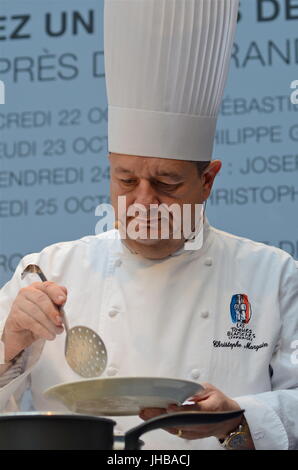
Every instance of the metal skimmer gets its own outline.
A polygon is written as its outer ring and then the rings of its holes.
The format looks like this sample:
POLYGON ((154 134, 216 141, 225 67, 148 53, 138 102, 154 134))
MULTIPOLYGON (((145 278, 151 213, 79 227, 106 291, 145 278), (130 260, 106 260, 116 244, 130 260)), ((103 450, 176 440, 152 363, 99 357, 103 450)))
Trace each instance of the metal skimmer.
MULTIPOLYGON (((65 347, 65 357, 68 364, 74 372, 83 377, 88 378, 100 376, 105 370, 107 363, 107 351, 103 341, 98 334, 88 327, 82 326, 76 326, 70 329, 67 318, 63 307, 58 307, 62 317, 62 322, 64 326, 66 334, 65 347)), ((21 275, 22 280, 29 273, 36 273, 44 283, 47 279, 39 266, 31 264, 27 266, 21 275)))

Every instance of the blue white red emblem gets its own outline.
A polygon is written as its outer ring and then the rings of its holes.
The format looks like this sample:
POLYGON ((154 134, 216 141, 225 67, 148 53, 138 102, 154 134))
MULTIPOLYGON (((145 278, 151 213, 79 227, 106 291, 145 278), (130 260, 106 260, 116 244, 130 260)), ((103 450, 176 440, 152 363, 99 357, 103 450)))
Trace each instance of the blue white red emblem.
POLYGON ((245 294, 237 294, 232 297, 230 308, 231 316, 233 323, 241 323, 246 324, 250 321, 252 313, 251 308, 251 304, 249 303, 248 296, 245 294))

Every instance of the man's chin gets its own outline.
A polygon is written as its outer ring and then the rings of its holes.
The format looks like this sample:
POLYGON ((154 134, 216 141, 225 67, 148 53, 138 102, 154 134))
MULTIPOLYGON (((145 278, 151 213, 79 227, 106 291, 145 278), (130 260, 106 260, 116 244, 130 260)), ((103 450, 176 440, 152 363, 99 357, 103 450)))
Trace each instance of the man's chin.
POLYGON ((157 239, 143 238, 132 239, 128 238, 129 241, 135 244, 145 246, 155 246, 160 244, 165 240, 157 239))
POLYGON ((124 241, 127 247, 135 253, 140 255, 146 258, 154 260, 160 260, 165 258, 175 252, 183 246, 184 241, 174 240, 176 241, 165 239, 147 239, 143 238, 133 239, 127 237, 124 241))

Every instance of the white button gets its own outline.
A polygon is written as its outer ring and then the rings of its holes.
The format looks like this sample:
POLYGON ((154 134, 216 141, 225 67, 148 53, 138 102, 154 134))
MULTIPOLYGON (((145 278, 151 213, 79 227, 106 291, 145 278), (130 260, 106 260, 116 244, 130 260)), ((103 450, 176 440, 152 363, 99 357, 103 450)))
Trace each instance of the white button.
POLYGON ((120 267, 122 264, 122 260, 121 259, 117 259, 115 262, 115 267, 120 267))
POLYGON ((213 261, 212 258, 208 258, 206 259, 204 264, 206 265, 204 266, 212 266, 213 265, 213 261))
POLYGON ((118 370, 114 367, 109 367, 107 370, 107 375, 110 376, 115 376, 118 372, 118 370))
POLYGON ((209 315, 209 311, 204 311, 201 313, 201 317, 204 319, 207 319, 208 318, 210 314, 209 315))
POLYGON ((109 316, 112 318, 116 316, 117 314, 118 316, 119 311, 115 309, 114 309, 110 311, 109 312, 109 316))
POLYGON ((197 369, 193 369, 191 372, 191 377, 194 379, 198 379, 200 376, 200 371, 197 369))

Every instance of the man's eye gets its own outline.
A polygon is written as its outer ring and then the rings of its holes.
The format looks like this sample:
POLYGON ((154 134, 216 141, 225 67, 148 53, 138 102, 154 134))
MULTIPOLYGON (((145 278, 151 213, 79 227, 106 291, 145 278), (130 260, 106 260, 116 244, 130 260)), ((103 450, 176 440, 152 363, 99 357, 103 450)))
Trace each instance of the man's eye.
POLYGON ((156 184, 163 189, 168 190, 172 190, 176 189, 179 185, 180 184, 170 184, 161 182, 157 182, 156 184))
POLYGON ((134 184, 135 182, 135 180, 131 179, 121 179, 121 182, 125 184, 134 184))

